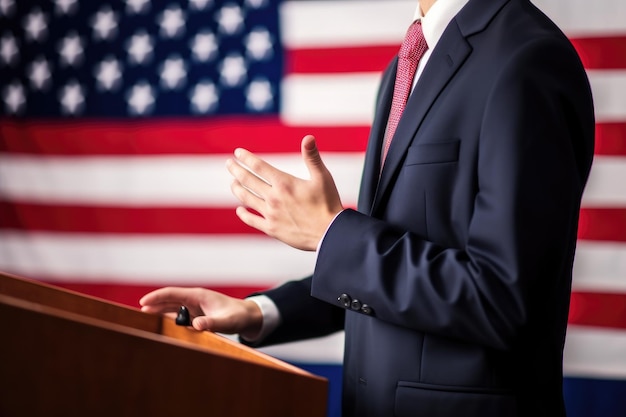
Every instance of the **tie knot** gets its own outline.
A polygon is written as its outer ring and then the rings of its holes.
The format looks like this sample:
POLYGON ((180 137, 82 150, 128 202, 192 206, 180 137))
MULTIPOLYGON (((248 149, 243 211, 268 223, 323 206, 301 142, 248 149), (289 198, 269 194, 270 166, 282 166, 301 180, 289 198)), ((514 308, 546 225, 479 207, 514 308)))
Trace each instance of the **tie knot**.
POLYGON ((411 25, 407 31, 405 38, 401 46, 398 56, 401 58, 418 61, 428 48, 422 29, 421 20, 416 20, 411 25))

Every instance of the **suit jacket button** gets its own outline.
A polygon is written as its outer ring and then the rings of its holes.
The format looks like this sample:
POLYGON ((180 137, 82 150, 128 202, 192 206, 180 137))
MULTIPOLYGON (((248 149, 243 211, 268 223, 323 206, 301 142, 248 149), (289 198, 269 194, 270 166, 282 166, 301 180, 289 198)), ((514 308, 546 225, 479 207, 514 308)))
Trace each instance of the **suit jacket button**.
POLYGON ((352 301, 351 297, 347 294, 343 293, 339 298, 338 296, 338 301, 342 306, 346 308, 350 308, 352 301))
POLYGON ((360 310, 363 314, 370 315, 373 313, 373 309, 368 305, 367 304, 363 304, 360 309, 360 310))
POLYGON ((353 301, 352 299, 351 306, 350 304, 351 309, 357 311, 361 309, 362 304, 358 299, 354 299, 353 301))

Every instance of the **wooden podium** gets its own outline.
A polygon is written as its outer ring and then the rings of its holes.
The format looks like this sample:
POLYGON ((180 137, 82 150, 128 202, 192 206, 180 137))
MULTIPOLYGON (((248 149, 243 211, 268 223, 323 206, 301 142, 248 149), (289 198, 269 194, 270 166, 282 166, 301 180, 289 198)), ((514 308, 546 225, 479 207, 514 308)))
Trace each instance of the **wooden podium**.
POLYGON ((114 417, 123 416, 238 417, 321 417, 326 415, 327 397, 327 380, 215 334, 178 326, 170 319, 41 283, 0 273, 0 326, 2 337, 0 344, 0 417, 39 416, 93 416, 114 417))

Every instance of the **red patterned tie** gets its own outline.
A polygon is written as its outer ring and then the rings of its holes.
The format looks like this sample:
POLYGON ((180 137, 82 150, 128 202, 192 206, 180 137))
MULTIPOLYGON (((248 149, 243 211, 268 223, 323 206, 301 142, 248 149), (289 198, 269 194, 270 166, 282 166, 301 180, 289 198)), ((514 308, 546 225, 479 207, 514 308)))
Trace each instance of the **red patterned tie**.
POLYGON ((412 88, 413 80, 420 59, 428 48, 422 30, 421 21, 417 20, 409 28, 398 54, 398 64, 392 103, 386 132, 382 158, 383 164, 386 157, 394 134, 405 107, 412 88))

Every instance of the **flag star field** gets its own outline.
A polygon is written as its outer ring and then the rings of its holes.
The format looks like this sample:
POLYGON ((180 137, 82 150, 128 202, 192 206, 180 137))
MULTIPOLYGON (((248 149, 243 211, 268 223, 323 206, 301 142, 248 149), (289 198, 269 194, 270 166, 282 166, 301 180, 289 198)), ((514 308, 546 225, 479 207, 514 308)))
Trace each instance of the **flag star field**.
POLYGON ((1 31, 0 76, 7 81, 2 90, 2 114, 16 116, 55 117, 141 117, 174 115, 239 114, 243 112, 276 113, 278 109, 283 55, 279 41, 278 10, 266 1, 221 2, 193 1, 183 4, 160 2, 117 1, 92 3, 74 1, 36 2, 4 0, 0 12, 1 31))

